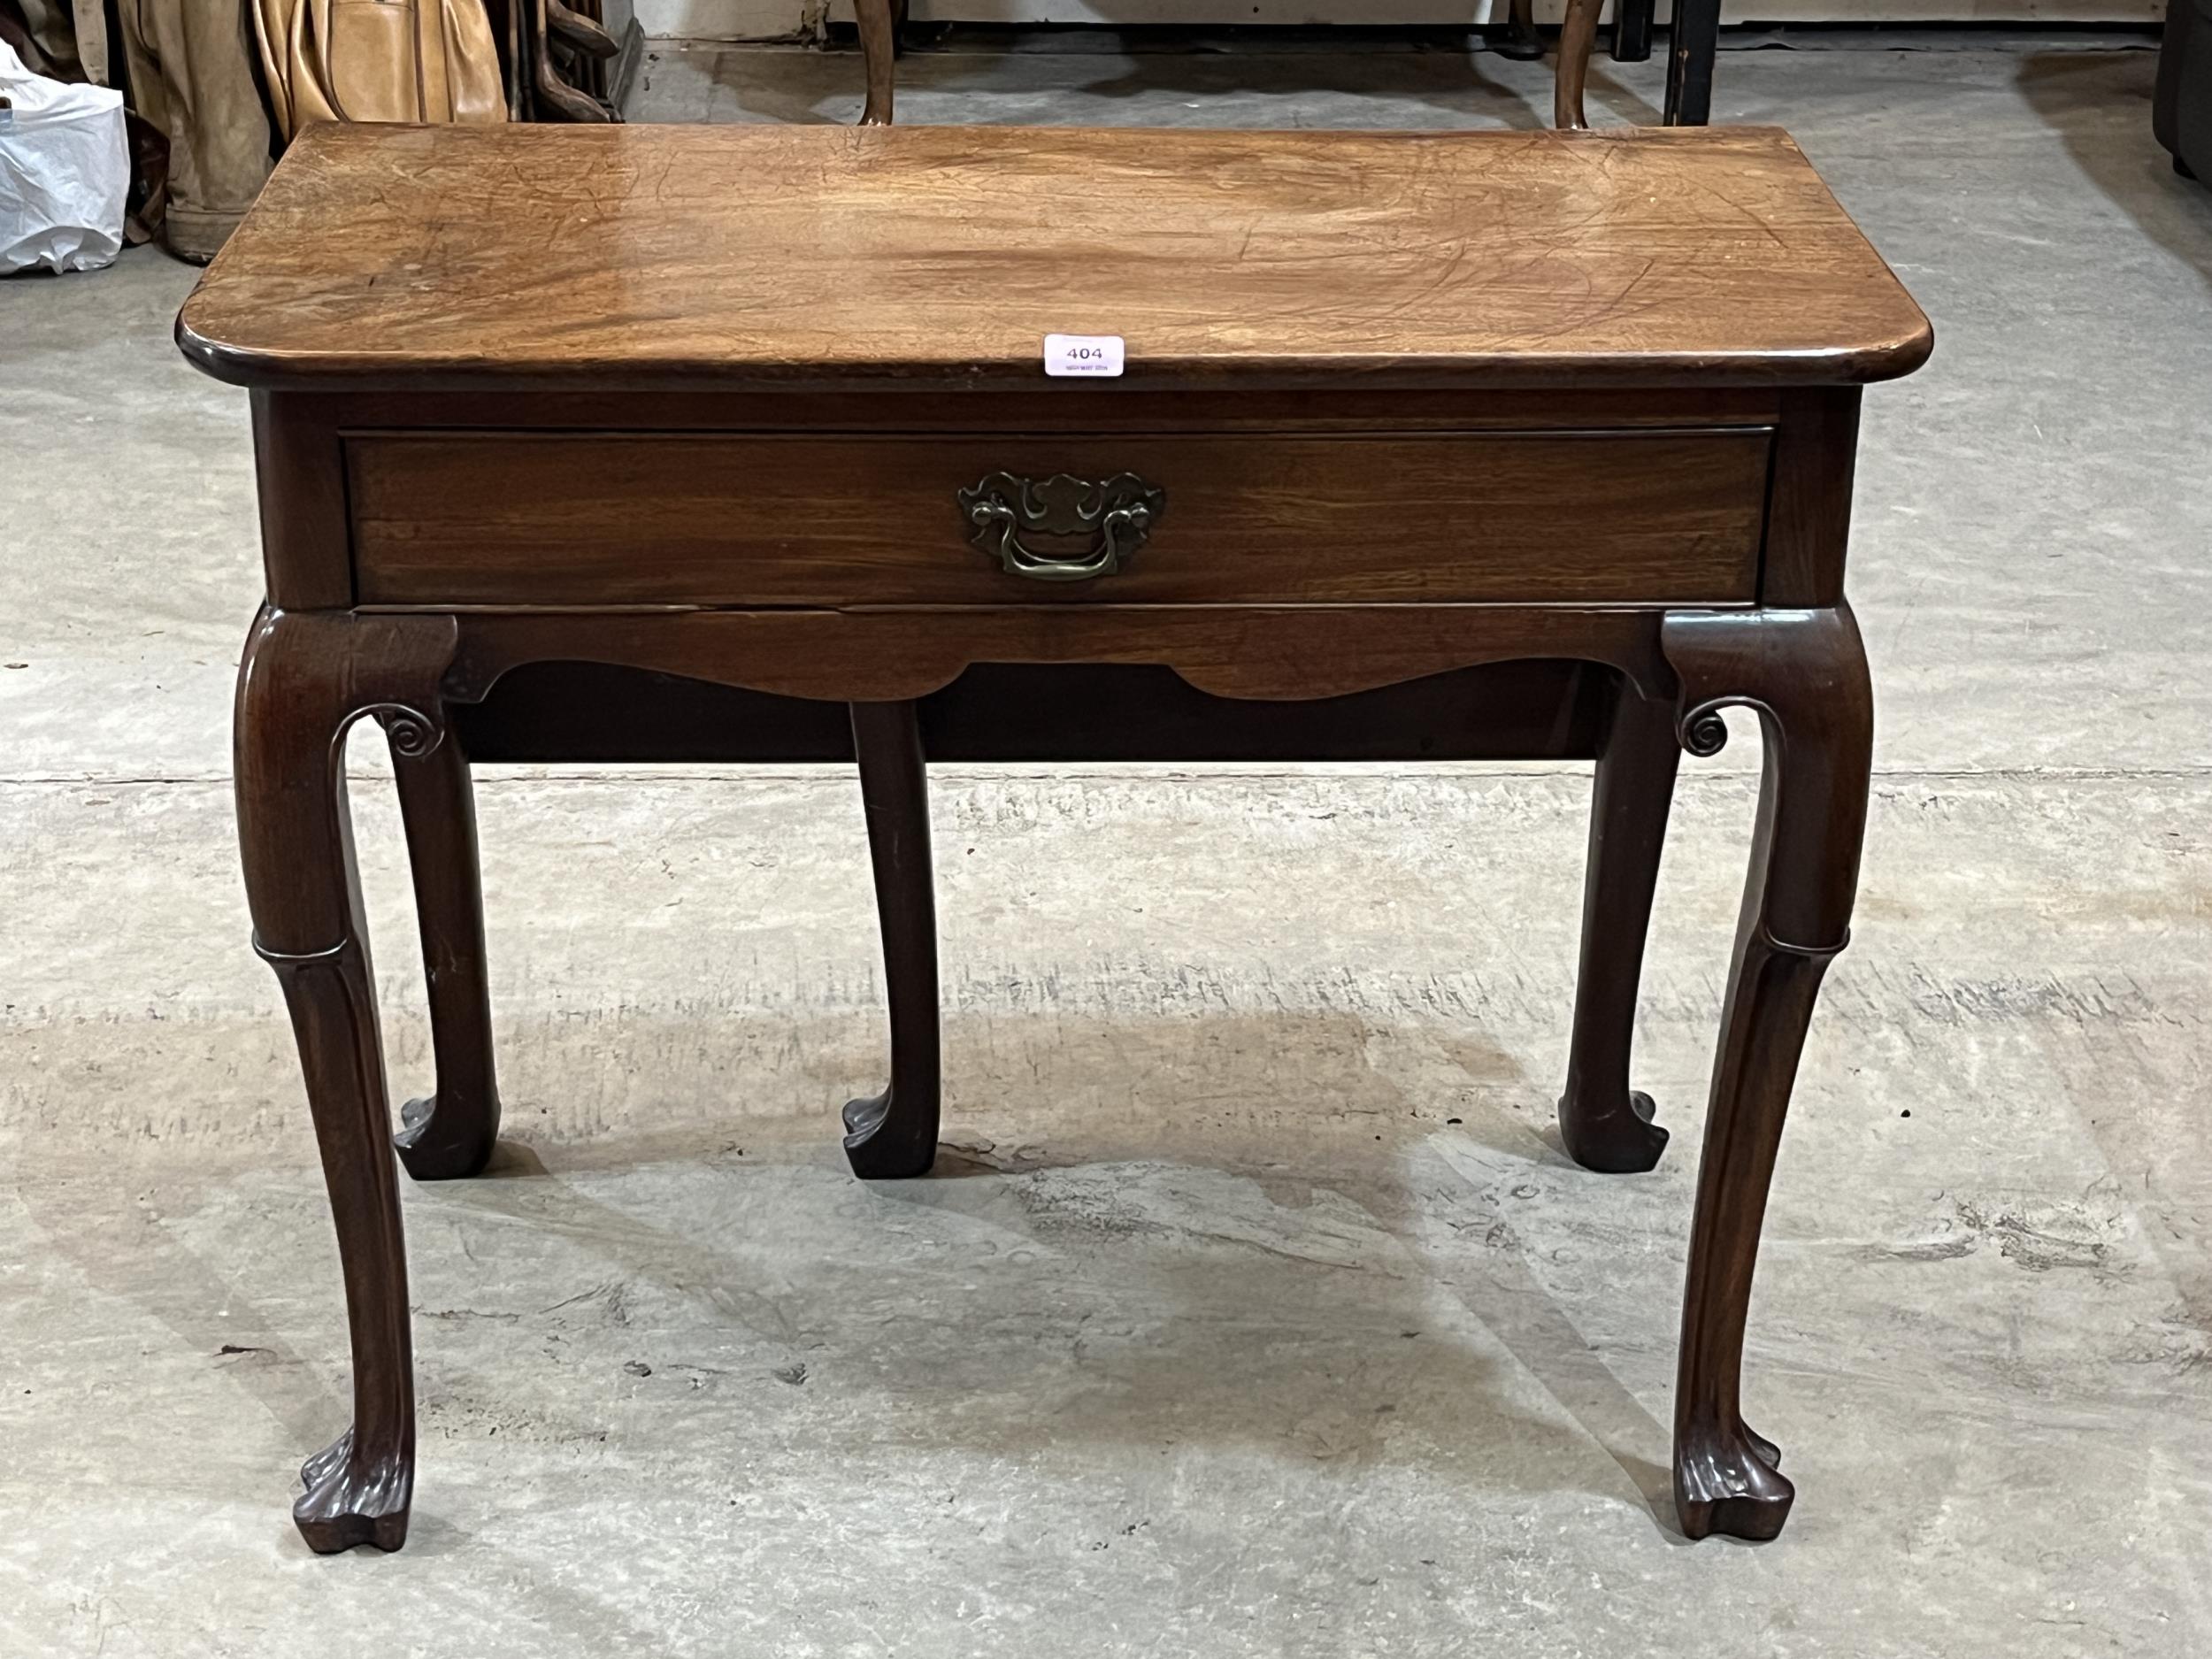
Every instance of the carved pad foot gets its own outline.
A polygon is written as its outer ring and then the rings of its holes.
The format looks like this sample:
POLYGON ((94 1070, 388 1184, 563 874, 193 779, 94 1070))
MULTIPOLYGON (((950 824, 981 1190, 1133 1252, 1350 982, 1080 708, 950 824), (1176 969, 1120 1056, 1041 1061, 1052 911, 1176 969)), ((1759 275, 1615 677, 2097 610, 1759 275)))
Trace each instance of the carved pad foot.
POLYGON ((903 1179, 924 1175, 933 1167, 936 1148, 937 1112, 933 1110, 916 1111, 895 1102, 893 1089, 876 1095, 850 1101, 843 1108, 842 1118, 847 1132, 842 1143, 855 1174, 869 1179, 903 1179))
POLYGON ((318 1554, 335 1554, 365 1543, 389 1553, 400 1549, 405 1540, 411 1514, 413 1462, 411 1455, 392 1454, 379 1460, 366 1460, 355 1455, 351 1430, 306 1463, 301 1471, 304 1493, 294 1504, 294 1520, 307 1545, 318 1554))
POLYGON ((1698 1540, 1716 1533, 1754 1541, 1767 1541, 1779 1535, 1794 1499, 1794 1486, 1778 1472, 1779 1448, 1739 1421, 1730 1429, 1713 1428, 1683 1433, 1677 1447, 1674 1474, 1678 1516, 1685 1535, 1698 1540))
POLYGON ((410 1178, 420 1182, 471 1178, 483 1172, 495 1151, 500 1110, 495 1099, 488 1110, 474 1104, 441 1109, 437 1095, 407 1101, 402 1110, 402 1128, 394 1137, 394 1147, 410 1178))
POLYGON ((1580 1165, 1594 1171, 1614 1173, 1645 1172, 1655 1168, 1670 1140, 1668 1129, 1655 1123, 1655 1106, 1648 1094, 1632 1090, 1624 1100, 1602 1110, 1591 1110, 1571 1093, 1561 1101, 1559 1118, 1563 1141, 1571 1156, 1580 1165))

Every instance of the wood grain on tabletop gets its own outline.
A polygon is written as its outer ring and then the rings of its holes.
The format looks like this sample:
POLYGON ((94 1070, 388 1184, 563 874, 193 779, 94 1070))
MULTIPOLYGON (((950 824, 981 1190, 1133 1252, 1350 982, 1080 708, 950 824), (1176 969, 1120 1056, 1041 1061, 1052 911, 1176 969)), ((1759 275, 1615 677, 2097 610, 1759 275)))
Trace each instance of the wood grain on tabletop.
POLYGON ((242 383, 283 386, 588 381, 594 388, 917 381, 938 386, 1039 380, 1044 333, 1118 333, 1128 342, 1127 388, 1220 382, 1488 385, 1865 381, 1909 372, 1929 350, 1927 321, 1785 132, 1769 128, 1427 133, 818 127, 369 127, 325 124, 298 139, 180 317, 179 342, 209 372, 242 383))

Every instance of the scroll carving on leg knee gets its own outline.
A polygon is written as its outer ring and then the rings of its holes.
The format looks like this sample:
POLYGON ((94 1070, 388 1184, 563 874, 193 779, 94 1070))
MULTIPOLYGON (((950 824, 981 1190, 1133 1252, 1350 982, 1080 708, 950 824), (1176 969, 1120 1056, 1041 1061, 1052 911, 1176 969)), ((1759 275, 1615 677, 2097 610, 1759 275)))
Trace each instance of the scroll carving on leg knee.
POLYGON ((464 1178, 480 1173, 495 1149, 501 1116, 494 1060, 475 816, 468 760, 450 733, 426 751, 411 753, 394 741, 395 773, 414 881, 430 1014, 435 1079, 434 1094, 406 1102, 395 1147, 410 1176, 419 1181, 464 1178))
POLYGON ((1848 608, 1670 616, 1663 625, 1662 649, 1681 680, 1681 741, 1695 755, 1716 753, 1726 738, 1720 710, 1736 704, 1757 711, 1765 752, 1759 808, 1716 1060, 1691 1240, 1676 1399, 1674 1477, 1678 1514, 1686 1534, 1772 1539, 1786 1522, 1795 1490, 1778 1472, 1779 1452, 1745 1425, 1740 1409, 1740 1377, 1747 1313, 1762 1225, 1790 1094, 1823 974, 1847 941, 1869 788, 1872 717, 1863 644, 1848 608))
POLYGON ((1652 1101, 1630 1088, 1630 1065, 1637 996, 1654 895, 1680 753, 1672 705, 1647 700, 1626 678, 1622 679, 1599 757, 1593 797, 1581 942, 1567 1080, 1558 1108, 1562 1140, 1571 1156, 1586 1168, 1609 1172, 1641 1172, 1654 1168, 1670 1137, 1655 1121, 1652 1101))
POLYGON ((1601 0, 1568 0, 1559 38, 1555 79, 1554 125, 1560 129, 1586 129, 1585 93, 1589 65, 1594 49, 1601 0))
POLYGON ((277 972, 292 1020, 337 1233, 352 1355, 352 1422, 344 1433, 305 1464, 294 1520, 311 1548, 326 1553, 364 1543, 395 1550, 404 1540, 411 1512, 415 1454, 415 1420, 406 1268, 373 980, 345 795, 342 733, 362 714, 379 716, 400 757, 427 756, 445 740, 440 680, 453 653, 457 629, 450 618, 354 616, 341 612, 264 612, 253 626, 241 665, 234 724, 234 774, 242 853, 256 949, 277 972))
POLYGON ((883 945, 891 1040, 891 1083, 882 1094, 849 1102, 844 1109, 845 1148, 855 1173, 873 1179, 926 1174, 934 1162, 940 1117, 940 1038, 934 919, 925 761, 915 707, 911 703, 855 703, 850 707, 883 945))

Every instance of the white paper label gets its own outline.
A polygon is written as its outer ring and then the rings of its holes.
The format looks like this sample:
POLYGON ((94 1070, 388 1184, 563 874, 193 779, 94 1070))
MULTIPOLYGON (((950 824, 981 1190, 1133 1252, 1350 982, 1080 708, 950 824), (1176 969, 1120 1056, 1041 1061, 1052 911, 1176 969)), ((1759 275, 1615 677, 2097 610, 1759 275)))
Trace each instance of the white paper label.
POLYGON ((1118 377, 1124 373, 1125 344, 1121 336, 1048 334, 1044 340, 1044 365, 1047 374, 1053 377, 1087 376, 1118 377))

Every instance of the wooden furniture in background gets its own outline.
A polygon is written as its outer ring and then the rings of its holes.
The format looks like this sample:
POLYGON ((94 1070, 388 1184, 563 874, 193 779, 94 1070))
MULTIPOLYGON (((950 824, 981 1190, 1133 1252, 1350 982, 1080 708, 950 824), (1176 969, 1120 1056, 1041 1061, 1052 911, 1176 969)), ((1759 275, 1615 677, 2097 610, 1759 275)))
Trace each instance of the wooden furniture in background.
MULTIPOLYGON (((1703 125, 1709 122, 1721 18, 1721 0, 1672 0, 1672 19, 1669 34, 1669 54, 1663 119, 1666 125, 1703 125)), ((1653 0, 1632 0, 1633 4, 1649 7, 1653 0)))
POLYGON ((2212 9, 2202 0, 2168 0, 2152 106, 2153 137, 2170 154, 2174 171, 2183 178, 2212 180, 2212 9))
MULTIPOLYGON (((1713 65, 1717 52, 1720 0, 1675 0, 1663 116, 1664 125, 1704 125, 1709 119, 1713 65)), ((894 119, 896 55, 907 13, 907 0, 853 0, 866 79, 862 125, 888 125, 894 119)), ((1586 128, 1585 88, 1604 0, 1567 0, 1557 44, 1553 121, 1560 128, 1586 128)), ((1642 61, 1649 56, 1654 0, 1617 0, 1612 55, 1617 61, 1642 61)), ((1510 58, 1530 60, 1543 57, 1543 43, 1533 20, 1533 0, 1510 0, 1509 31, 1492 49, 1510 58)))
POLYGON ((624 44, 604 28, 602 0, 485 0, 504 67, 509 118, 516 121, 598 124, 620 121, 620 77, 615 65, 624 59, 624 44))
POLYGON ((254 940, 284 985, 326 1170, 345 1278, 355 1370, 352 1426, 306 1467, 296 1519, 315 1549, 403 1541, 416 1466, 409 1306, 382 1059, 337 738, 365 715, 389 735, 423 902, 438 1092, 406 1112, 398 1153, 424 1179, 480 1170, 497 1131, 467 757, 857 758, 885 929, 892 1087, 846 1109, 847 1150, 863 1175, 918 1175, 936 1145, 940 1062, 923 757, 1584 756, 1598 761, 1584 941, 1561 1130, 1573 1156, 1599 1170, 1649 1168, 1665 1138, 1627 1080, 1635 987, 1677 749, 1717 750, 1729 704, 1755 710, 1766 739, 1762 801, 1716 1064, 1690 1243, 1675 1417, 1675 1503, 1688 1534, 1775 1535, 1793 1491, 1740 1412, 1738 1381, 1758 1232, 1799 1053, 1824 968, 1847 940, 1869 776, 1870 689, 1842 577, 1862 384, 1915 368, 1930 348, 1926 321, 1785 134, 1769 130, 1423 134, 801 127, 313 128, 295 145, 179 319, 181 348, 209 373, 252 388, 267 587, 238 680, 235 786, 254 940), (1128 369, 1116 380, 1046 380, 1048 332, 1122 334, 1128 369))

